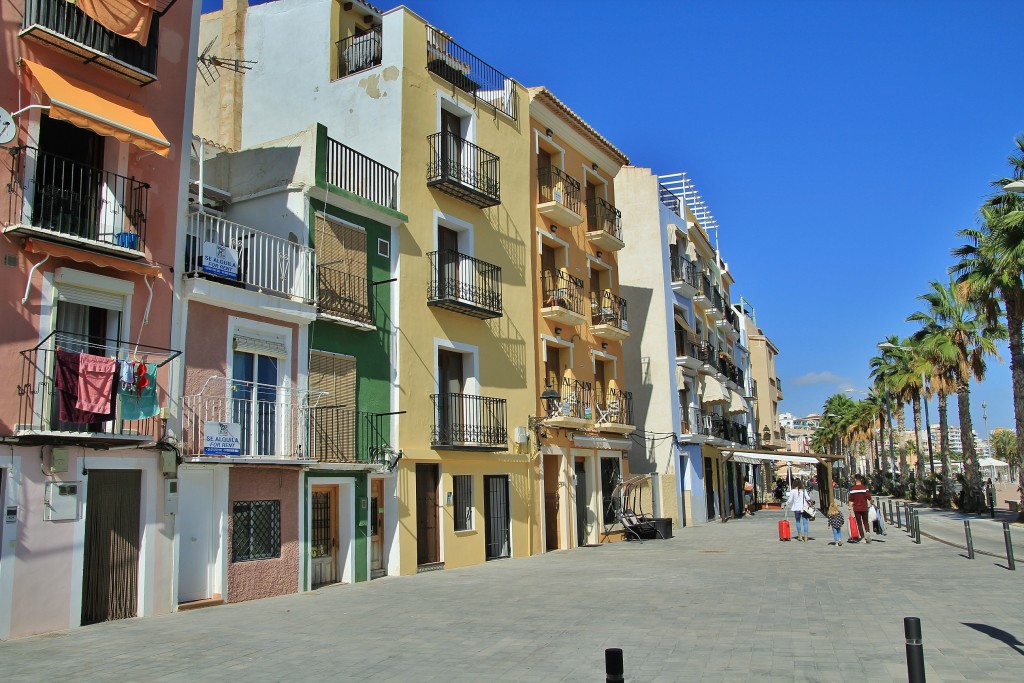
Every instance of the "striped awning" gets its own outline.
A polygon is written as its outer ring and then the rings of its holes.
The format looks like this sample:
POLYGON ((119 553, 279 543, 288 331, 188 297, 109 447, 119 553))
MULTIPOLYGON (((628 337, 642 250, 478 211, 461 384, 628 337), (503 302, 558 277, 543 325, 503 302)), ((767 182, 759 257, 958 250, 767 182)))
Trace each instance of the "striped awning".
POLYGON ((709 405, 716 405, 716 404, 729 405, 730 401, 727 391, 719 381, 713 377, 709 376, 705 376, 701 396, 702 403, 709 405))

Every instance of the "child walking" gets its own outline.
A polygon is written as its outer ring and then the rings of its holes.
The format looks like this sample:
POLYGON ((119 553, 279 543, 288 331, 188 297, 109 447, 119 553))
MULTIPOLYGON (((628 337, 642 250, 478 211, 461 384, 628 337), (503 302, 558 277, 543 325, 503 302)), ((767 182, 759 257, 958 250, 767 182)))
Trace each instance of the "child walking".
POLYGON ((834 540, 833 545, 842 546, 842 528, 845 522, 844 518, 839 509, 837 504, 834 499, 830 505, 827 512, 827 522, 832 531, 834 540))

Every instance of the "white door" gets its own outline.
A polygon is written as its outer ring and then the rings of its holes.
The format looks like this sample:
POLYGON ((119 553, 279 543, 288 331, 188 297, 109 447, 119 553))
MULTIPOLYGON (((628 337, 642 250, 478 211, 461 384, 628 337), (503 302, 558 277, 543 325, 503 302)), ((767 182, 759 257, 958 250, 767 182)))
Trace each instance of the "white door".
POLYGON ((211 598, 211 577, 213 569, 213 527, 214 521, 213 496, 214 474, 212 469, 200 469, 184 468, 179 470, 179 493, 177 523, 179 532, 179 603, 211 598))

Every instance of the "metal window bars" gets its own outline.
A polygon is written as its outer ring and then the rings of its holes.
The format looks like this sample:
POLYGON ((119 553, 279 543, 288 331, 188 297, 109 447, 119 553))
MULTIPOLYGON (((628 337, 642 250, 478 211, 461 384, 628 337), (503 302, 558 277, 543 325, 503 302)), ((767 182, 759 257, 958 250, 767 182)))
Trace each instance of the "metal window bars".
POLYGON ((483 102, 514 120, 518 120, 518 93, 515 81, 494 68, 455 42, 449 35, 429 24, 426 29, 427 69, 457 87, 473 96, 476 101, 483 102))

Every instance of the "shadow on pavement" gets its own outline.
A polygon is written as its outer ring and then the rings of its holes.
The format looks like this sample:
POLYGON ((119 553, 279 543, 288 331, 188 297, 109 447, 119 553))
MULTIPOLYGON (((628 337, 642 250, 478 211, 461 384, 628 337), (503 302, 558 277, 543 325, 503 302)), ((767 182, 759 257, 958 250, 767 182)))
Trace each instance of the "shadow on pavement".
POLYGON ((1001 629, 985 624, 962 622, 963 624, 992 638, 1000 641, 1008 645, 1021 655, 1024 655, 1024 644, 1013 635, 1001 629))

